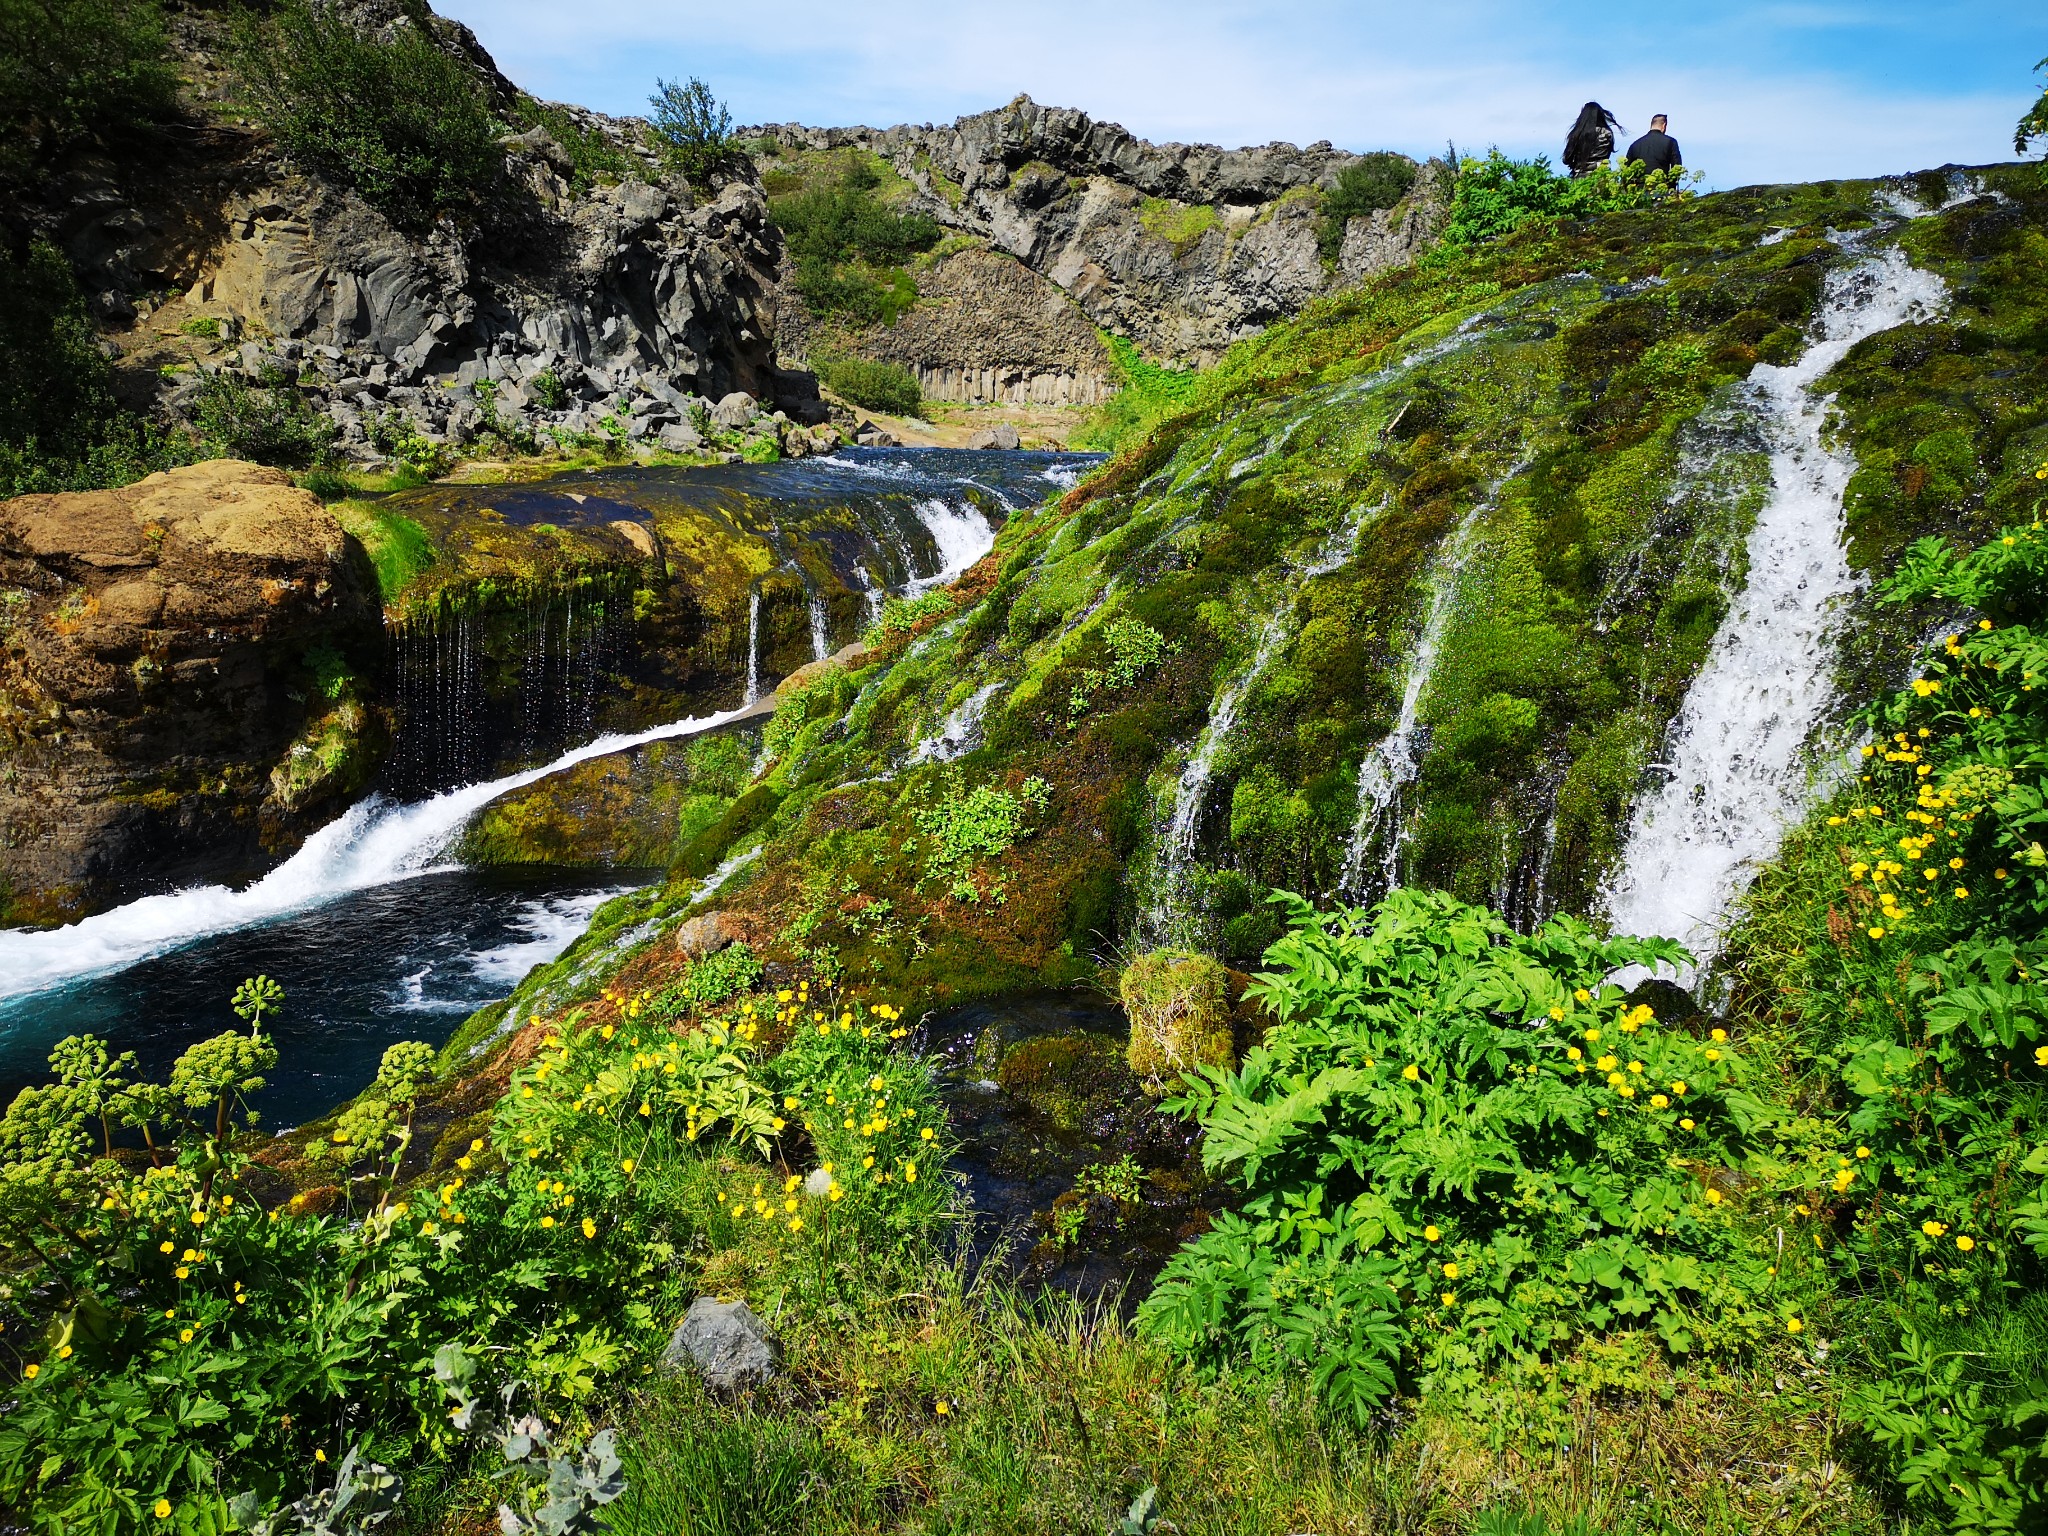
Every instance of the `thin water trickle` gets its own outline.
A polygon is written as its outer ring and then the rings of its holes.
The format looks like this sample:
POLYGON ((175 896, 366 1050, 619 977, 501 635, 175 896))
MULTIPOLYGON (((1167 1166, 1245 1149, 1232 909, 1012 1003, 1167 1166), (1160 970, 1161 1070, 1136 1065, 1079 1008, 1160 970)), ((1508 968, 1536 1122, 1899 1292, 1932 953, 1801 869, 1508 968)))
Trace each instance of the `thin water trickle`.
POLYGON ((1745 393, 1770 452, 1771 488, 1748 539, 1748 584, 1729 609, 1671 730, 1666 779, 1639 804, 1606 906, 1616 932, 1679 938, 1704 964, 1716 951, 1727 907, 1804 807, 1816 764, 1813 739, 1833 700, 1841 604, 1861 586, 1843 551, 1843 496, 1855 462, 1827 438, 1830 398, 1814 387, 1859 341, 1888 329, 1936 317, 1946 305, 1941 279, 1913 267, 1895 247, 1831 271, 1826 281, 1819 334, 1795 364, 1757 367, 1745 393))
POLYGON ((1235 731, 1242 706, 1292 631, 1295 596, 1308 581, 1334 572, 1350 559, 1363 525, 1385 505, 1362 503, 1353 509, 1346 521, 1303 562, 1289 565, 1283 573, 1284 588, 1262 628, 1249 664, 1229 680, 1214 698, 1208 720, 1176 783, 1171 811, 1158 843, 1154 899, 1144 918, 1149 937, 1158 942, 1172 937, 1184 923, 1186 873, 1193 856, 1210 783, 1226 743, 1235 731))
POLYGON ((761 694, 759 639, 761 599, 758 589, 749 592, 748 617, 748 647, 744 704, 750 706, 759 701, 761 694))

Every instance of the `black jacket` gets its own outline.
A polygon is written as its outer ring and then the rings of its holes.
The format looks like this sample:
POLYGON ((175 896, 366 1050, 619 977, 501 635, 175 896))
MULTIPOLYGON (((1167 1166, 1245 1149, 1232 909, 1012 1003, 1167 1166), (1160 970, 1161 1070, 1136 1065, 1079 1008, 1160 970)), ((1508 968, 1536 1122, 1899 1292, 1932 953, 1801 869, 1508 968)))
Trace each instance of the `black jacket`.
POLYGON ((1679 146, 1676 140, 1662 131, 1653 129, 1630 144, 1625 157, 1627 162, 1643 164, 1650 171, 1667 171, 1682 167, 1683 163, 1679 146))
POLYGON ((1574 176, 1587 174, 1594 166, 1604 163, 1612 153, 1614 145, 1613 131, 1603 123, 1592 131, 1583 133, 1575 128, 1567 140, 1564 151, 1564 161, 1574 176))

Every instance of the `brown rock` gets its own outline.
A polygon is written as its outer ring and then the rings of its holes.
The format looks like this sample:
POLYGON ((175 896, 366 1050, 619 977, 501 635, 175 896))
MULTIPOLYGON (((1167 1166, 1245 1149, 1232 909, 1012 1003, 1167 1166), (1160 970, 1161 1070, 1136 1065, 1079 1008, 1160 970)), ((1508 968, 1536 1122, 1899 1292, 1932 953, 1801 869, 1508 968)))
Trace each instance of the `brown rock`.
POLYGON ((70 918, 149 890, 252 873, 315 826, 338 794, 358 787, 374 763, 377 732, 353 695, 335 700, 312 685, 306 652, 326 645, 356 671, 375 670, 383 655, 379 604, 365 559, 328 510, 279 470, 224 459, 164 472, 119 490, 20 497, 0 504, 0 811, 0 923, 70 918), (318 742, 319 752, 302 751, 292 772, 279 769, 302 738, 318 742))

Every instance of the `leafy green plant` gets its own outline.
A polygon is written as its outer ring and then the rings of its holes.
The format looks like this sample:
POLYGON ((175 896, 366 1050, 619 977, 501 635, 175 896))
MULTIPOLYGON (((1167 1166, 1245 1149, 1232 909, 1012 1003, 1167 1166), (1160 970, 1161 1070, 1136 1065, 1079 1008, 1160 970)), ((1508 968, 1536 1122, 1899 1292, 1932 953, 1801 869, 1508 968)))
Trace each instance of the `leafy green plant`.
POLYGON ((509 452, 531 454, 539 451, 538 442, 532 430, 514 420, 507 420, 499 408, 497 383, 490 380, 480 380, 471 387, 479 412, 478 432, 482 435, 492 438, 509 452))
POLYGON ((717 1005, 738 994, 754 990, 763 976, 763 966, 747 944, 735 943, 691 963, 680 980, 663 994, 684 1011, 717 1005))
POLYGON ((686 83, 657 80, 657 90, 650 98, 652 131, 664 160, 689 176, 705 177, 731 162, 739 152, 732 133, 730 113, 701 78, 691 77, 686 83))
POLYGON ((957 607, 957 599, 943 589, 933 589, 913 598, 890 597, 885 599, 881 615, 863 636, 865 644, 873 646, 893 636, 909 633, 926 619, 950 613, 957 607))
POLYGON ((914 372, 900 365, 856 357, 819 357, 811 358, 811 366, 823 383, 850 403, 867 409, 904 416, 917 416, 923 407, 921 388, 914 372))
POLYGON ((253 106, 283 145, 314 168, 355 190, 400 228, 420 231, 444 213, 473 209, 503 175, 503 156, 482 85, 466 63, 435 43, 427 13, 400 18, 387 42, 359 32, 344 9, 285 0, 267 20, 243 23, 238 52, 253 106))
MULTIPOLYGON (((2044 90, 2040 97, 2016 125, 2014 138, 2015 154, 2027 154, 2036 139, 2048 137, 2048 90, 2044 90)), ((2043 59, 2035 67, 2037 73, 2048 68, 2048 59, 2043 59)))
POLYGON ((1106 626, 1102 638, 1107 657, 1106 666, 1086 666, 1069 693, 1068 726, 1076 729, 1099 691, 1127 688, 1174 653, 1177 648, 1150 625, 1127 615, 1119 615, 1106 626))
POLYGON ((566 110, 521 93, 515 98, 511 112, 518 123, 526 128, 542 127, 566 153, 571 165, 571 185, 580 192, 592 186, 620 182, 633 173, 635 166, 624 150, 599 130, 586 128, 566 110))
POLYGON ((254 384, 231 369, 203 370, 193 410, 194 427, 200 438, 220 455, 298 469, 327 461, 339 430, 331 418, 318 411, 282 372, 274 368, 265 369, 254 384))
POLYGON ((1126 441, 1133 441, 1162 421, 1191 404, 1201 376, 1194 369, 1175 369, 1147 360, 1129 339, 1104 332, 1099 333, 1121 383, 1117 392, 1093 415, 1086 430, 1075 438, 1076 447, 1113 451, 1126 441))
POLYGON ((569 396, 568 389, 553 368, 542 370, 533 377, 528 386, 539 404, 549 410, 562 410, 567 404, 569 396))
POLYGON ((1042 819, 1049 805, 1050 789, 1042 778, 1028 778, 1014 794, 987 784, 965 793, 955 791, 916 812, 926 843, 926 879, 943 881, 955 900, 973 903, 990 897, 1000 903, 1006 896, 1006 882, 998 876, 985 890, 973 878, 974 867, 983 860, 997 858, 1037 828, 1035 821, 1027 825, 1027 814, 1042 819))
POLYGON ((1338 173, 1336 186, 1322 196, 1318 226, 1318 252, 1325 266, 1335 267, 1350 220, 1398 205, 1413 189, 1419 170, 1409 157, 1386 151, 1374 151, 1343 167, 1338 173))
POLYGON ((394 459, 420 483, 435 480, 448 473, 455 463, 455 453, 446 443, 433 440, 421 433, 413 420, 395 408, 390 408, 365 424, 372 446, 394 459))
POLYGON ((161 11, 155 0, 0 0, 0 175, 19 175, 82 132, 126 128, 172 109, 176 80, 167 56, 167 38, 161 11))
POLYGON ((1446 253, 1499 239, 1533 220, 1575 218, 1652 206, 1691 195, 1686 189, 1693 176, 1686 172, 1647 172, 1639 165, 1599 167, 1584 177, 1555 174, 1545 156, 1516 161, 1494 148, 1484 160, 1465 158, 1459 164, 1441 244, 1446 253))
POLYGON ((1727 1045, 1664 1026, 1603 979, 1625 965, 1677 960, 1671 941, 1597 938, 1582 922, 1560 916, 1525 937, 1488 912, 1444 897, 1399 889, 1370 912, 1319 913, 1296 896, 1275 894, 1291 920, 1250 993, 1276 1020, 1240 1067, 1197 1070, 1171 1105, 1204 1126, 1204 1166, 1242 1185, 1244 1204, 1174 1258, 1139 1313, 1146 1332, 1208 1366, 1304 1371, 1331 1405, 1363 1418, 1409 1373, 1428 1386, 1476 1385, 1481 1374, 1607 1328, 1645 1328, 1677 1355, 1803 1326, 1796 1315, 1776 1316, 1761 1251, 1740 1243, 1702 1171, 1738 1158, 1754 1113, 1727 1045))
POLYGON ((623 1495, 627 1487, 610 1428, 597 1431, 581 1449, 558 1444, 553 1430, 531 1413, 514 1418, 511 1408, 518 1384, 510 1382, 500 1390, 500 1409, 494 1414, 472 1390, 478 1364, 458 1343, 447 1343, 435 1351, 433 1377, 453 1406, 450 1418, 455 1427, 497 1448, 503 1464, 495 1473, 508 1494, 498 1505, 498 1525, 504 1536, 572 1536, 604 1528, 597 1512, 623 1495))

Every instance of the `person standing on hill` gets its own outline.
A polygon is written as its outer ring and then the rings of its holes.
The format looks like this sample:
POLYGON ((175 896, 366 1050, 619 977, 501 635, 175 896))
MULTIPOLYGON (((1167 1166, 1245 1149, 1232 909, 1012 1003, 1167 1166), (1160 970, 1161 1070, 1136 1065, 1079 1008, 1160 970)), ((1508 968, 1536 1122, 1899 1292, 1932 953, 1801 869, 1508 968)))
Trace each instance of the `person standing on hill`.
POLYGON ((1616 131, 1623 131, 1614 116, 1597 102, 1589 102, 1584 105, 1565 142, 1563 160, 1574 177, 1587 175, 1595 168, 1606 163, 1613 150, 1616 131))
POLYGON ((1668 121, 1666 115, 1659 113, 1651 119, 1649 131, 1630 145, 1625 156, 1626 163, 1643 165, 1647 171, 1674 171, 1684 166, 1678 142, 1667 133, 1668 121))

